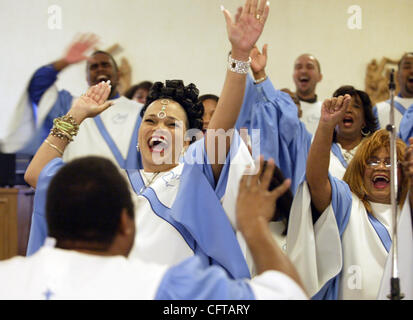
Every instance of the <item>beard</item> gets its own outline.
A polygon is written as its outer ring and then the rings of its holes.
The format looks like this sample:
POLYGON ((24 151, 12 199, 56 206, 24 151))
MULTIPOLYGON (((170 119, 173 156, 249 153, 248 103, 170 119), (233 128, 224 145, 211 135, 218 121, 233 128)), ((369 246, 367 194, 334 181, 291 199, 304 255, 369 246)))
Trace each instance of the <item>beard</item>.
POLYGON ((409 82, 407 80, 404 86, 404 88, 405 92, 412 96, 413 96, 413 85, 412 83, 410 88, 409 86, 409 82))

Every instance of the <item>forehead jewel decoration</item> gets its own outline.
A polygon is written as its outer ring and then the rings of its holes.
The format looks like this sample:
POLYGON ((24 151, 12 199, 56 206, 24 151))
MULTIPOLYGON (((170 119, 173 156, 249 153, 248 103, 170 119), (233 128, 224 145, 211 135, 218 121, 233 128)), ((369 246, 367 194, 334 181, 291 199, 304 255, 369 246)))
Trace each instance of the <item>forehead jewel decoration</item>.
POLYGON ((162 107, 160 111, 159 110, 157 117, 158 115, 158 118, 162 119, 166 117, 166 111, 165 111, 168 104, 169 104, 169 100, 167 99, 162 99, 161 102, 162 107))

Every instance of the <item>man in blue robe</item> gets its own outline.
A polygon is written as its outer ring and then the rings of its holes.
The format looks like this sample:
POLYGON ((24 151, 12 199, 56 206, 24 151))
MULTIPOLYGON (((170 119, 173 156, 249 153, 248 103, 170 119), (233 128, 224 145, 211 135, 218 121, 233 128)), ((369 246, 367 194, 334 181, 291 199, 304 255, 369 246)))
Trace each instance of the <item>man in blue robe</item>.
MULTIPOLYGON (((397 78, 400 87, 400 91, 397 96, 394 97, 394 108, 395 106, 394 114, 395 126, 402 134, 402 118, 407 112, 409 110, 413 108, 413 53, 411 52, 403 55, 400 60, 398 65, 397 78)), ((372 109, 379 121, 380 128, 385 128, 390 122, 390 99, 379 103, 372 109)), ((406 136, 405 142, 407 143, 407 139, 411 136, 406 136)))
POLYGON ((25 109, 21 116, 13 119, 14 133, 3 147, 7 152, 16 152, 33 156, 49 133, 55 118, 65 115, 70 108, 74 97, 68 90, 58 90, 55 84, 60 72, 71 66, 87 59, 86 78, 88 85, 92 86, 104 81, 110 81, 112 89, 108 99, 114 101, 115 111, 109 115, 110 111, 94 120, 94 124, 84 125, 91 129, 90 134, 98 136, 92 144, 86 144, 82 138, 77 139, 67 154, 65 160, 70 160, 77 157, 91 154, 108 157, 115 162, 122 168, 137 168, 137 156, 135 138, 124 142, 123 135, 134 137, 133 133, 140 123, 138 114, 142 104, 121 97, 118 91, 119 70, 114 59, 109 53, 102 51, 96 51, 88 58, 85 53, 97 43, 97 37, 93 35, 83 35, 70 45, 64 57, 38 69, 34 74, 30 81, 27 92, 27 99, 17 106, 25 109), (32 114, 31 121, 27 121, 27 112, 32 114), (22 133, 23 127, 27 127, 29 132, 22 133), (26 110, 29 104, 32 110, 26 110))

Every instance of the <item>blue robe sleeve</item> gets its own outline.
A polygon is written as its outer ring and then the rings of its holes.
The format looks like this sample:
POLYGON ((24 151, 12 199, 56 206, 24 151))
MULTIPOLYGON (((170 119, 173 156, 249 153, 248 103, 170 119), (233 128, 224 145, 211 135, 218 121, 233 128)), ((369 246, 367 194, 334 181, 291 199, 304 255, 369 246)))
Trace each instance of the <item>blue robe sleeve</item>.
MULTIPOLYGON (((343 233, 347 226, 350 217, 352 204, 352 199, 351 192, 348 185, 343 181, 329 175, 329 179, 331 184, 332 190, 332 202, 331 202, 339 231, 340 237, 342 240, 343 233)), ((331 279, 323 286, 321 290, 312 297, 312 299, 317 300, 337 300, 339 291, 339 287, 341 271, 338 275, 331 279)))
POLYGON ((169 269, 165 274, 158 288, 155 299, 162 300, 249 300, 256 299, 250 286, 246 281, 230 279, 224 270, 217 266, 205 267, 198 257, 194 256, 185 260, 181 263, 169 269))
POLYGON ((34 74, 29 84, 28 93, 29 91, 29 96, 32 102, 33 102, 37 105, 45 91, 57 80, 58 71, 56 71, 53 65, 47 65, 38 69, 34 74))
POLYGON ((350 189, 347 183, 341 180, 334 177, 329 174, 329 179, 331 184, 332 190, 332 202, 331 202, 341 237, 348 223, 350 215, 352 203, 352 198, 350 189))
POLYGON ((243 143, 239 134, 235 129, 233 135, 230 149, 226 157, 226 161, 223 165, 219 179, 216 182, 214 176, 209 158, 205 148, 205 142, 204 137, 191 145, 188 151, 184 157, 184 162, 191 165, 194 164, 198 166, 213 189, 214 189, 219 200, 224 196, 227 185, 230 166, 233 158, 234 158, 238 151, 241 143, 243 143))
POLYGON ((40 146, 47 137, 49 135, 50 131, 53 126, 53 120, 66 114, 69 110, 71 106, 73 98, 69 91, 64 90, 58 91, 58 97, 56 101, 50 110, 43 122, 36 130, 33 137, 29 141, 19 152, 20 153, 34 155, 40 146))
POLYGON ((248 128, 250 133, 252 115, 254 110, 254 105, 256 104, 258 97, 252 77, 248 73, 246 81, 246 85, 243 102, 235 127, 239 130, 242 128, 248 128))
POLYGON ((31 226, 27 250, 27 254, 28 256, 33 254, 43 245, 48 233, 46 218, 46 214, 45 210, 46 206, 47 191, 51 180, 57 172, 64 164, 61 158, 55 158, 48 163, 43 169, 40 174, 38 180, 35 194, 34 199, 34 207, 33 209, 31 226))
POLYGON ((409 137, 413 137, 413 107, 409 107, 403 116, 399 126, 399 136, 405 143, 409 145, 409 140, 408 142, 409 137))
POLYGON ((204 138, 195 142, 187 152, 184 158, 185 165, 181 177, 181 183, 179 187, 179 199, 174 202, 171 214, 174 220, 188 232, 196 245, 193 249, 196 254, 207 256, 211 264, 217 264, 221 266, 234 278, 250 278, 249 270, 233 229, 220 201, 226 189, 231 161, 235 155, 242 141, 239 135, 235 129, 230 150, 217 184, 215 183, 212 171, 205 148, 204 138))

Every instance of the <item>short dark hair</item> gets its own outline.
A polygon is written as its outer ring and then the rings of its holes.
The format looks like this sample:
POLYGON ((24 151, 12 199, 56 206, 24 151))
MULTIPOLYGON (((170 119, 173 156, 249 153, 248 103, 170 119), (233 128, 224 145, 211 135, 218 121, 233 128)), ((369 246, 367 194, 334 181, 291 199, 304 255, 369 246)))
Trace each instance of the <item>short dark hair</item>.
POLYGON ((219 97, 213 94, 206 94, 199 96, 198 100, 201 102, 204 102, 206 100, 215 100, 213 101, 218 102, 219 98, 219 97))
MULTIPOLYGON (((285 228, 283 232, 283 236, 287 234, 289 216, 293 200, 293 195, 291 189, 288 189, 282 196, 277 199, 276 204, 276 210, 271 221, 280 221, 280 220, 284 222, 285 228)), ((268 190, 271 191, 281 185, 285 179, 285 178, 281 170, 277 165, 275 167, 271 181, 268 190)), ((262 173, 264 172, 267 165, 267 161, 264 161, 264 165, 262 173)))
POLYGON ((151 81, 143 81, 139 83, 130 87, 125 93, 124 96, 128 98, 128 99, 132 99, 134 95, 138 89, 143 89, 148 91, 149 92, 153 84, 151 81))
POLYGON ((105 51, 99 50, 96 51, 91 54, 91 58, 92 57, 98 54, 104 54, 108 56, 112 62, 115 68, 116 73, 117 72, 119 71, 118 66, 115 60, 111 54, 105 51))
POLYGON ((147 97, 147 100, 140 113, 141 117, 143 117, 149 105, 153 102, 159 99, 170 99, 180 104, 183 108, 187 116, 189 125, 188 129, 197 129, 202 130, 203 126, 203 122, 202 118, 204 113, 204 108, 202 103, 198 99, 199 91, 193 83, 191 83, 185 87, 182 80, 166 80, 165 84, 161 82, 155 82, 152 87, 147 97))
POLYGON ((90 156, 73 160, 62 167, 53 178, 48 188, 46 206, 46 215, 49 231, 49 235, 58 241, 67 240, 99 243, 107 248, 113 241, 120 224, 121 211, 125 209, 130 217, 134 218, 134 208, 129 188, 127 183, 117 168, 110 160, 94 156, 90 156))
MULTIPOLYGON (((371 135, 378 130, 378 121, 373 113, 373 109, 371 101, 368 94, 364 91, 355 89, 352 85, 345 85, 340 87, 333 93, 333 97, 343 96, 348 93, 350 96, 354 97, 358 96, 360 98, 364 112, 364 119, 366 124, 365 129, 366 129, 366 133, 369 132, 367 135, 371 135)), ((334 141, 336 141, 336 135, 334 132, 334 141)))

